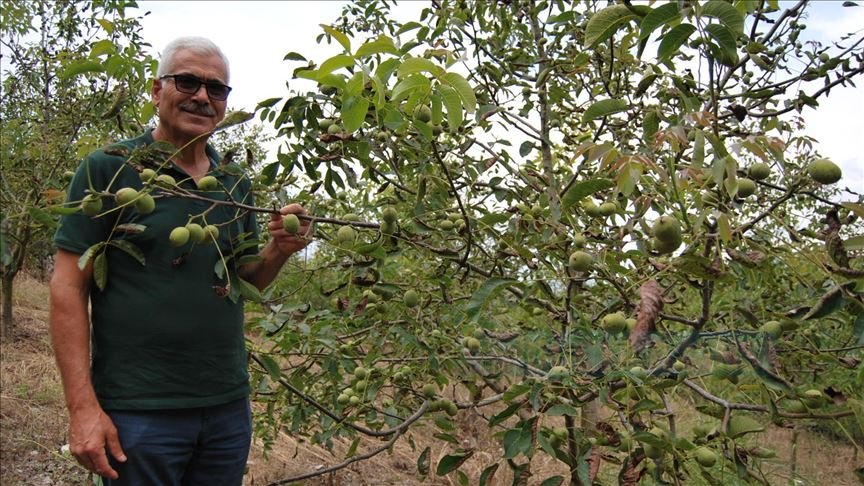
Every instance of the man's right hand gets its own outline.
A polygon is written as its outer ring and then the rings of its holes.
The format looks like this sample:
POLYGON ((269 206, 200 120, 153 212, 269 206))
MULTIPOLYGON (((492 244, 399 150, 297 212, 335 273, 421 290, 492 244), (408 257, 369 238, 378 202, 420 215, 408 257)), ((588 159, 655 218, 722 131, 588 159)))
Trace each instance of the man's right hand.
POLYGON ((90 471, 112 479, 118 479, 118 473, 110 466, 107 454, 110 453, 118 462, 126 462, 126 457, 121 446, 116 428, 108 415, 98 405, 74 412, 70 411, 70 426, 69 433, 70 451, 79 463, 90 471))

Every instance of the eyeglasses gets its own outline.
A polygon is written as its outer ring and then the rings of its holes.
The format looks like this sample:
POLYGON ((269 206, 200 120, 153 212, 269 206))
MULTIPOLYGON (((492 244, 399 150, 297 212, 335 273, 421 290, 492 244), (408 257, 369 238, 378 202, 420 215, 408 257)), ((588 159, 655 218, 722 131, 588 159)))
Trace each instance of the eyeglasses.
POLYGON ((172 74, 159 77, 160 81, 167 78, 171 78, 174 80, 176 89, 182 93, 189 94, 193 94, 197 93, 203 83, 204 84, 209 98, 220 101, 226 100, 232 88, 226 85, 213 81, 208 81, 202 80, 194 76, 181 74, 172 74))

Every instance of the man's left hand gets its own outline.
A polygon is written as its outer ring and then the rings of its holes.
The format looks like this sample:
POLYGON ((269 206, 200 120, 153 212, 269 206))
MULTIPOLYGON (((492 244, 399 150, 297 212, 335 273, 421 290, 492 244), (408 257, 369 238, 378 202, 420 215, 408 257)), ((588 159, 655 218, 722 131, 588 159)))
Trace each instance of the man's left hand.
POLYGON ((280 209, 280 214, 271 213, 271 220, 268 224, 268 228, 274 243, 282 254, 290 255, 306 247, 312 239, 313 229, 312 221, 300 217, 300 228, 296 234, 290 234, 284 230, 283 216, 290 214, 301 215, 306 215, 306 211, 302 205, 296 203, 292 203, 280 209))

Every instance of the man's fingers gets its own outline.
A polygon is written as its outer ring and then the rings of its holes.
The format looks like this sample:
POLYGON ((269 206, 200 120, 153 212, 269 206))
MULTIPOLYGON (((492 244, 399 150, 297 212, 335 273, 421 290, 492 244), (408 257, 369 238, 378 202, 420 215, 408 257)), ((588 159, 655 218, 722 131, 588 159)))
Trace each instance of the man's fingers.
POLYGON ((126 458, 125 454, 122 449, 116 429, 112 427, 107 436, 107 446, 108 450, 115 459, 120 462, 125 462, 126 458))
POLYGON ((96 456, 93 461, 94 467, 93 471, 102 476, 108 477, 112 479, 117 479, 119 476, 117 472, 111 467, 108 461, 107 456, 104 450, 99 453, 95 453, 96 456))

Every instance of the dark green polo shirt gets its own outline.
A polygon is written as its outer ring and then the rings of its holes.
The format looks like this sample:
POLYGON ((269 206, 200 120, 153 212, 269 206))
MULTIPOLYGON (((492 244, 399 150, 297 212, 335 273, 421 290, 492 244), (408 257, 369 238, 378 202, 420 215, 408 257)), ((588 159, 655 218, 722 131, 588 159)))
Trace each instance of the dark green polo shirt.
MULTIPOLYGON (((249 391, 243 324, 244 317, 242 299, 233 301, 224 294, 225 280, 220 254, 228 259, 237 249, 237 254, 256 254, 258 245, 251 245, 244 250, 239 244, 258 235, 254 213, 231 206, 215 206, 211 202, 168 196, 155 190, 156 209, 146 216, 129 206, 100 217, 89 217, 79 212, 62 218, 54 240, 58 247, 81 255, 93 245, 110 239, 118 244, 106 246, 107 284, 101 291, 94 282, 91 287, 92 353, 92 380, 101 405, 106 409, 158 409, 197 407, 221 404, 247 396, 249 391), (174 228, 191 222, 219 226, 219 244, 187 244, 181 247, 170 246, 168 234, 174 228), (145 264, 119 247, 137 248, 145 264)), ((70 185, 67 201, 81 201, 87 188, 114 193, 122 187, 143 188, 138 173, 123 155, 110 155, 99 149, 84 159, 70 185)), ((230 193, 233 201, 253 205, 249 180, 217 163, 211 172, 230 193)), ((170 164, 159 171, 175 178, 183 189, 215 199, 227 200, 226 191, 199 192, 192 179, 176 166, 170 164)), ((134 148, 153 144, 152 133, 148 130, 144 135, 121 143, 130 150, 129 162, 140 162, 134 148)), ((103 211, 117 208, 112 198, 103 198, 103 211)), ((212 160, 221 160, 216 151, 207 147, 212 160)), ((235 266, 229 261, 230 274, 235 266)))

